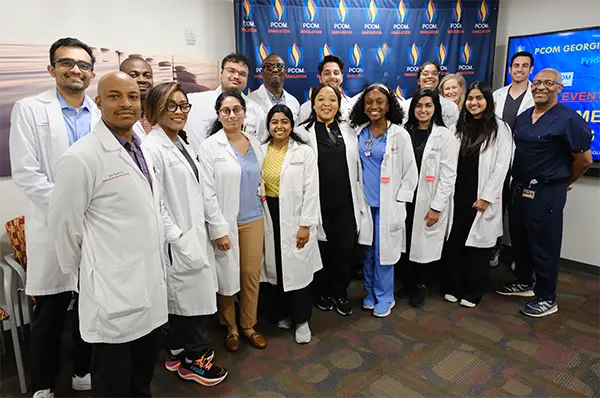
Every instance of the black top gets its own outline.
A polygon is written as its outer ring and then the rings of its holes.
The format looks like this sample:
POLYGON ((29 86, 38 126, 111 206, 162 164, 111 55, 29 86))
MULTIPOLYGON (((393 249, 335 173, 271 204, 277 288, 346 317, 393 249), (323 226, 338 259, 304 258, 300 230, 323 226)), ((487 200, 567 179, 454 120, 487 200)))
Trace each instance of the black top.
POLYGON ((187 150, 185 148, 183 144, 179 140, 174 142, 175 145, 180 151, 186 159, 190 165, 192 169, 197 180, 199 182, 199 178, 198 169, 195 164, 187 150))
POLYGON ((423 154, 430 132, 429 130, 416 129, 410 133, 412 143, 416 162, 418 171, 420 172, 421 168, 423 154))
POLYGON ((352 205, 352 199, 345 144, 336 121, 329 126, 332 134, 335 138, 335 144, 323 123, 319 122, 315 122, 315 131, 317 142, 320 197, 321 207, 327 209, 342 207, 352 205))
POLYGON ((525 91, 517 98, 513 99, 509 92, 507 95, 503 111, 502 118, 509 126, 512 130, 514 126, 518 113, 518 111, 525 95, 525 91))
POLYGON ((461 151, 458 161, 457 170, 457 176, 455 184, 455 192, 454 197, 456 208, 469 208, 477 200, 478 178, 478 174, 480 150, 476 150, 473 147, 472 150, 467 152, 461 151))

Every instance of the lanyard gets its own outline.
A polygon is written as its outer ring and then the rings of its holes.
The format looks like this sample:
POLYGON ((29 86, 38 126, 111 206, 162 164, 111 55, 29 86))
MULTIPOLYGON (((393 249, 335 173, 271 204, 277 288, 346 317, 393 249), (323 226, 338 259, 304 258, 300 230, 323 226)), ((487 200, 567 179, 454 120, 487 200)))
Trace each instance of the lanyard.
POLYGON ((363 150, 366 157, 370 157, 372 153, 372 150, 378 146, 383 140, 386 136, 387 132, 387 128, 382 135, 376 138, 373 138, 373 136, 371 128, 369 126, 368 131, 368 137, 363 146, 363 150))

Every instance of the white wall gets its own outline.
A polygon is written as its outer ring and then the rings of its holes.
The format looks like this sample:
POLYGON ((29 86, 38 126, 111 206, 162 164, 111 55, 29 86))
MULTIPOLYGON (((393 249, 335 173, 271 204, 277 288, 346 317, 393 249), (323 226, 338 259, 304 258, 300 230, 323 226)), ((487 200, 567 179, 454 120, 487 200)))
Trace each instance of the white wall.
MULTIPOLYGON (((509 36, 521 35, 581 27, 600 25, 600 1, 594 0, 501 0, 496 43, 496 49, 494 67, 494 88, 503 86, 504 69, 506 62, 506 51, 509 36)), ((598 242, 600 235, 600 180, 588 177, 583 177, 574 186, 573 190, 569 193, 565 210, 563 242, 561 256, 567 259, 589 264, 600 266, 600 246, 598 242)))

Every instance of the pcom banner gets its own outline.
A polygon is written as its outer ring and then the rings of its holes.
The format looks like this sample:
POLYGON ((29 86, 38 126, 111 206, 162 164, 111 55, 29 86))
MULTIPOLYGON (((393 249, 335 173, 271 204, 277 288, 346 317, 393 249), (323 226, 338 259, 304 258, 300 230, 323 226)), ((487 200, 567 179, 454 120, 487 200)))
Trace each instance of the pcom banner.
POLYGON ((253 91, 261 85, 261 63, 268 54, 277 54, 285 61, 288 76, 284 87, 301 101, 306 100, 310 88, 317 84, 318 64, 325 55, 335 54, 345 61, 343 87, 348 95, 354 95, 367 84, 378 82, 385 83, 403 97, 411 97, 416 89, 416 70, 423 61, 434 60, 441 64, 443 74, 458 73, 464 76, 468 83, 477 80, 485 80, 491 83, 498 12, 498 0, 263 0, 236 0, 236 33, 238 50, 248 56, 252 62, 248 87, 253 91))

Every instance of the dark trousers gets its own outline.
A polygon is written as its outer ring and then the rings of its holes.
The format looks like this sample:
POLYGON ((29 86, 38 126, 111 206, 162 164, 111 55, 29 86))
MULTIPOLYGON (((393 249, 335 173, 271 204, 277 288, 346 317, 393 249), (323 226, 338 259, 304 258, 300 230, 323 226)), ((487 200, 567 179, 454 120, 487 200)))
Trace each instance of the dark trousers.
POLYGON ((445 263, 443 269, 444 276, 442 282, 444 294, 450 294, 477 304, 483 296, 487 288, 489 277, 489 254, 491 249, 483 248, 467 247, 465 244, 477 212, 472 206, 464 205, 454 207, 454 218, 450 236, 444 247, 444 252, 445 263))
POLYGON ((208 332, 208 322, 209 316, 204 315, 198 316, 184 316, 169 314, 169 327, 167 333, 167 345, 168 349, 173 350, 184 349, 186 354, 186 358, 192 361, 199 360, 207 346, 208 332))
POLYGON ((410 251, 415 207, 414 203, 406 203, 406 210, 407 214, 405 223, 406 233, 406 253, 402 254, 398 265, 400 268, 398 273, 400 278, 400 282, 407 293, 413 292, 417 286, 426 285, 431 277, 432 268, 434 263, 417 263, 409 260, 410 256, 410 251))
POLYGON ((290 317, 292 322, 297 325, 309 321, 311 317, 312 305, 311 289, 310 285, 304 288, 292 291, 284 292, 283 285, 283 275, 281 253, 281 240, 280 227, 279 204, 279 198, 267 197, 267 202, 273 225, 277 281, 277 285, 274 300, 275 306, 276 320, 282 320, 290 317))
POLYGON ((315 274, 318 294, 320 296, 344 299, 348 298, 347 290, 350 284, 351 274, 354 264, 354 258, 355 248, 357 241, 356 225, 352 203, 350 205, 341 207, 326 209, 322 209, 322 214, 323 228, 326 235, 327 241, 319 241, 319 247, 323 265, 323 269, 315 274))
MULTIPOLYGON (((54 388, 56 379, 59 373, 61 361, 60 355, 61 351, 61 338, 64 327, 68 307, 74 295, 70 291, 51 295, 35 296, 36 302, 31 327, 31 352, 32 358, 31 365, 32 391, 36 391, 54 388)), ((78 305, 77 296, 72 313, 73 317, 71 321, 73 345, 71 358, 73 366, 72 373, 82 377, 90 372, 91 345, 82 341, 79 329, 78 305)))
POLYGON ((562 183, 540 183, 529 186, 529 184, 513 181, 511 188, 512 195, 509 210, 509 225, 517 282, 525 284, 533 284, 533 273, 535 273, 535 283, 534 292, 536 297, 548 300, 555 300, 563 227, 563 210, 566 202, 567 188, 566 182, 562 183), (523 189, 535 191, 534 199, 523 197, 523 189))
POLYGON ((97 343, 93 345, 91 366, 92 382, 92 397, 151 397, 150 385, 153 378, 155 365, 160 348, 161 330, 157 328, 145 336, 130 342, 119 344, 113 344, 97 343))

